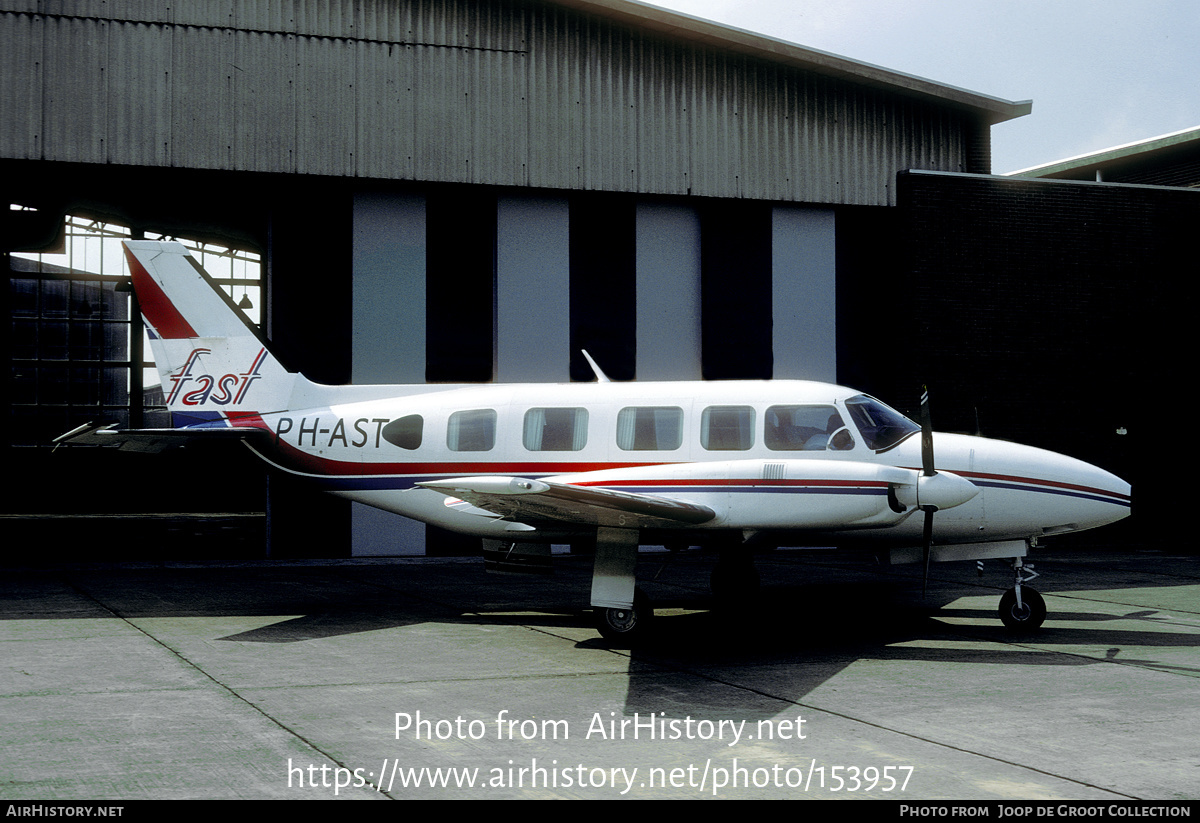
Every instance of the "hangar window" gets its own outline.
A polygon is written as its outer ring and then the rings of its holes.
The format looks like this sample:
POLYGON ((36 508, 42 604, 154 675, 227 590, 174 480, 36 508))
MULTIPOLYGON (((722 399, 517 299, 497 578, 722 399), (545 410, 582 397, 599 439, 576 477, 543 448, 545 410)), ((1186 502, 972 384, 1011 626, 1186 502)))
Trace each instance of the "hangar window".
POLYGON ((623 450, 676 450, 682 445, 683 411, 680 407, 627 407, 619 412, 617 420, 617 446, 623 450))
POLYGON ((523 441, 526 449, 533 451, 580 451, 587 445, 588 410, 581 408, 534 408, 526 412, 524 420, 523 441))
POLYGON ((754 443, 754 411, 752 407, 738 406, 716 406, 707 408, 702 412, 701 427, 701 446, 707 450, 722 451, 742 451, 750 449, 754 443))
POLYGON ((847 450, 853 448, 854 441, 841 416, 833 405, 782 405, 769 407, 766 414, 765 443, 769 449, 778 451, 847 450))
MULTIPOLYGON (((57 249, 47 252, 12 252, 8 257, 8 291, 11 310, 9 441, 14 445, 49 445, 54 437, 87 422, 115 422, 122 427, 164 427, 172 425, 139 316, 133 306, 130 278, 121 243, 134 237, 126 227, 67 215, 57 249)), ((261 302, 258 255, 180 238, 208 273, 255 322, 261 302)), ((36 222, 39 211, 10 206, 10 211, 29 213, 36 222)), ((159 235, 146 233, 146 239, 159 239, 159 235)))
POLYGON ((891 448, 910 436, 920 431, 920 427, 903 415, 871 397, 864 395, 859 395, 846 401, 847 411, 861 434, 868 448, 879 451, 891 448))
POLYGON ((495 442, 497 411, 490 409, 458 411, 450 415, 447 434, 447 445, 450 450, 469 452, 489 451, 494 448, 495 442))
POLYGON ((423 419, 421 415, 413 414, 393 420, 382 428, 382 436, 387 442, 406 450, 414 450, 420 447, 423 437, 423 419))

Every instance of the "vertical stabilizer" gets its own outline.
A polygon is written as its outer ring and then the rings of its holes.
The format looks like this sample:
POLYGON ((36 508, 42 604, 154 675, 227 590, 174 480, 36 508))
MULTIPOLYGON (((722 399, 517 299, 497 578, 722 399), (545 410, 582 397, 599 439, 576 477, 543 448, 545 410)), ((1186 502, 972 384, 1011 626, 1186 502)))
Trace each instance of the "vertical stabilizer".
POLYGON ((124 243, 132 278, 162 384, 167 406, 172 413, 186 416, 182 423, 216 421, 244 414, 261 414, 287 409, 297 380, 305 380, 299 375, 287 372, 268 350, 267 345, 182 245, 176 242, 128 241, 124 243))

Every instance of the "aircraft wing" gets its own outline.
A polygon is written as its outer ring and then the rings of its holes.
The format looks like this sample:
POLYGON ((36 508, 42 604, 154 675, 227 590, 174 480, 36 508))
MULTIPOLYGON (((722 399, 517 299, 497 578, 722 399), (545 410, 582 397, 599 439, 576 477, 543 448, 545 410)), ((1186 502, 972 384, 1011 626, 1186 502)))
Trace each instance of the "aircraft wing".
POLYGON ((510 476, 480 476, 423 482, 418 485, 464 501, 479 509, 504 517, 525 522, 549 522, 632 528, 695 525, 714 519, 716 513, 706 506, 657 496, 595 488, 588 488, 562 483, 510 476))
POLYGON ((246 427, 196 427, 190 428, 118 429, 115 424, 94 424, 88 423, 55 438, 53 442, 57 445, 65 444, 114 447, 127 451, 154 453, 199 442, 210 442, 221 439, 230 440, 242 440, 263 434, 260 430, 246 427))

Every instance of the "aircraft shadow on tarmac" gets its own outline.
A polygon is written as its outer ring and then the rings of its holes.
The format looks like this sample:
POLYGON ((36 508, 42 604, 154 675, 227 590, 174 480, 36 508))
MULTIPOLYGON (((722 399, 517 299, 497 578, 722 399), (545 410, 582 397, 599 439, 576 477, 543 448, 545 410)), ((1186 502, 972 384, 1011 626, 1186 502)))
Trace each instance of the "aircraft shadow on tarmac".
MULTIPOLYGON (((1028 666, 1087 666, 1103 661, 1094 655, 1046 653, 1067 646, 1107 650, 1106 660, 1169 670, 1200 671, 1149 659, 1147 650, 1200 646, 1200 634, 1172 631, 1146 609, 1107 614, 1088 610, 1086 601, 1070 611, 1055 603, 1050 623, 1032 635, 1015 635, 1002 627, 995 614, 996 589, 936 579, 925 599, 916 580, 861 570, 806 565, 800 570, 770 563, 763 571, 763 586, 752 607, 716 611, 704 584, 712 562, 687 561, 682 573, 655 578, 656 561, 643 561, 644 587, 656 603, 655 631, 644 643, 629 651, 631 673, 641 663, 687 670, 705 670, 729 666, 791 666, 800 683, 792 682, 789 693, 806 692, 854 661, 863 659, 1028 666), (980 609, 949 605, 963 597, 982 596, 980 609), (1129 621, 1148 620, 1146 631, 1128 628, 1129 621)), ((484 576, 476 565, 452 570, 453 578, 414 588, 412 578, 441 572, 416 567, 374 582, 382 587, 378 597, 323 603, 299 616, 220 639, 241 642, 287 643, 434 622, 524 626, 549 631, 590 627, 591 612, 583 606, 587 580, 586 563, 577 561, 554 580, 484 576), (395 584, 404 591, 388 593, 395 584)), ((608 643, 598 636, 575 642, 581 648, 606 648, 608 643)))
MULTIPOLYGON (((1092 610, 1088 601, 1057 598, 1047 625, 1033 635, 1015 635, 1004 629, 994 613, 1002 578, 975 581, 973 572, 934 574, 927 596, 922 598, 919 578, 836 562, 760 559, 763 585, 751 607, 716 611, 707 587, 712 558, 684 556, 682 560, 642 557, 638 575, 656 607, 654 633, 634 650, 613 650, 629 657, 626 711, 657 711, 670 716, 771 717, 787 704, 728 685, 728 671, 771 670, 772 693, 794 702, 859 660, 1072 668, 1113 662, 1191 674, 1200 672, 1167 656, 1169 650, 1200 647, 1194 623, 1175 628, 1163 613, 1143 608, 1092 610)), ((587 558, 568 556, 549 579, 487 575, 478 560, 316 566, 129 570, 74 575, 70 585, 113 615, 129 619, 197 616, 280 617, 260 627, 216 638, 224 642, 287 644, 433 623, 521 626, 559 637, 582 649, 607 648, 607 642, 592 633, 592 614, 586 606, 591 567, 587 558)), ((1069 576, 1061 577, 1065 591, 1085 588, 1069 576)), ((1165 577, 1163 585, 1179 585, 1179 578, 1165 577)))

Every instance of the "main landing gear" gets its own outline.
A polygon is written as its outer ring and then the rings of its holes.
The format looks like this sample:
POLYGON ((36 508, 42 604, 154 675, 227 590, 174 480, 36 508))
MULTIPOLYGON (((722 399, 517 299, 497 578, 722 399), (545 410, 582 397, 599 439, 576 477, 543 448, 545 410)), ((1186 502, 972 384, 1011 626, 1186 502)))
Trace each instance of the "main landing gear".
MULTIPOLYGON (((592 593, 593 613, 596 627, 603 638, 614 646, 628 648, 641 643, 651 631, 654 612, 651 600, 635 584, 636 534, 613 529, 601 530, 598 542, 592 593)), ((729 613, 739 613, 751 607, 757 599, 760 586, 760 578, 751 558, 736 545, 722 548, 711 576, 711 588, 715 606, 729 613)))
POLYGON ((1000 601, 999 608, 1000 619, 1009 630, 1017 632, 1030 632, 1039 629, 1046 618, 1047 612, 1045 601, 1037 591, 1025 584, 1038 576, 1031 566, 1023 565, 1021 557, 1016 557, 1012 562, 1015 578, 1014 587, 1005 592, 1000 601))
POLYGON ((641 641, 648 635, 654 612, 649 599, 640 589, 635 589, 632 606, 620 608, 596 608, 594 612, 598 631, 604 639, 616 645, 631 646, 641 641))
POLYGON ((596 547, 591 594, 591 603, 598 630, 604 639, 615 645, 629 647, 639 642, 648 634, 653 611, 650 601, 636 586, 636 568, 639 534, 636 529, 601 527, 597 529, 596 547))

